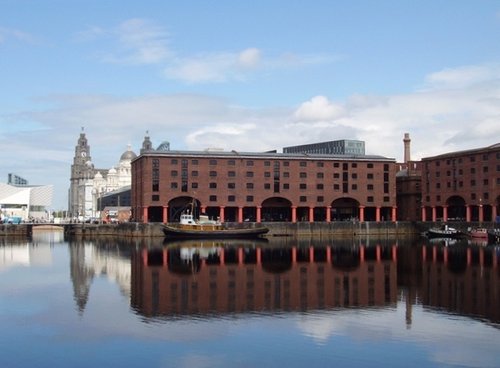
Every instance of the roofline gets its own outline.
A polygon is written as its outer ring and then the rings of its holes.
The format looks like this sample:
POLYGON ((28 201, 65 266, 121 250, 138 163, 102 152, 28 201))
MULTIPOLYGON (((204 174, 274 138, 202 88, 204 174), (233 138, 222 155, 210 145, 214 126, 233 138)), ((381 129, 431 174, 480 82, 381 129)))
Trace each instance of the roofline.
POLYGON ((303 160, 318 160, 341 161, 350 161, 354 160, 359 161, 377 161, 396 162, 396 158, 391 158, 375 155, 346 155, 295 153, 245 152, 239 152, 234 150, 230 151, 182 151, 178 150, 172 151, 144 151, 136 158, 132 162, 141 158, 142 157, 171 157, 175 156, 196 157, 225 158, 241 158, 264 159, 276 159, 303 160))
POLYGON ((435 159, 439 158, 443 158, 457 156, 461 156, 465 155, 478 153, 491 151, 499 149, 500 151, 500 143, 497 143, 492 145, 484 147, 466 150, 465 150, 450 152, 434 156, 431 156, 422 158, 422 161, 435 159))

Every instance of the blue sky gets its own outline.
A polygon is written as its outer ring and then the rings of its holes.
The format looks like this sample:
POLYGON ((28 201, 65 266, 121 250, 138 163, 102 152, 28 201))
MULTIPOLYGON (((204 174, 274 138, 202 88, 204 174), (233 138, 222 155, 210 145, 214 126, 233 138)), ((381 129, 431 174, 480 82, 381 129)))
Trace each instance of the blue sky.
POLYGON ((280 150, 285 146, 337 139, 360 139, 365 141, 367 153, 402 159, 404 132, 411 133, 413 159, 456 150, 486 146, 500 142, 500 3, 496 1, 232 1, 54 1, 0 0, 0 181, 6 181, 9 171, 25 177, 33 184, 55 184, 54 208, 65 208, 72 158, 80 130, 84 127, 91 146, 91 156, 96 167, 109 168, 117 163, 129 143, 137 153, 147 130, 155 146, 167 139, 173 149, 219 148, 242 151, 280 150))

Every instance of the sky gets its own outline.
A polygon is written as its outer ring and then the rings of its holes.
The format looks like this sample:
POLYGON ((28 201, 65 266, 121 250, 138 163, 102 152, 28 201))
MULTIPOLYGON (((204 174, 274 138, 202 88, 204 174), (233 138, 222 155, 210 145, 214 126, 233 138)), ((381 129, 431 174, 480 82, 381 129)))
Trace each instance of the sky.
POLYGON ((0 0, 0 182, 7 182, 7 173, 14 173, 28 180, 30 184, 54 185, 54 210, 66 209, 71 167, 78 138, 83 127, 90 145, 92 161, 97 168, 112 168, 129 145, 138 153, 147 131, 155 147, 168 140, 172 150, 199 150, 214 148, 244 152, 261 152, 296 145, 342 139, 365 140, 366 153, 403 160, 403 133, 410 133, 411 158, 415 160, 447 152, 489 146, 500 142, 500 1, 432 0, 362 0, 342 1, 320 0, 186 1, 72 0, 0 0))

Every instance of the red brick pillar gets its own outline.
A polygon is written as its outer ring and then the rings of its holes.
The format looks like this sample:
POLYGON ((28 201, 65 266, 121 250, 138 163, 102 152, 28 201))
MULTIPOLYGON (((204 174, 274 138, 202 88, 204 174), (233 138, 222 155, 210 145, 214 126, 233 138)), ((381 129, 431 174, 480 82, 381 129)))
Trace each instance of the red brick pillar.
POLYGON ((394 206, 392 208, 392 221, 395 222, 397 221, 397 208, 398 207, 394 206))
POLYGON ((448 206, 443 206, 443 221, 446 222, 448 221, 448 206))
POLYGON ((436 222, 436 217, 437 219, 436 212, 436 207, 434 206, 432 206, 432 221, 435 222, 436 222))
POLYGON ((326 209, 327 213, 326 211, 326 220, 327 222, 331 222, 331 206, 327 206, 326 209))
POLYGON ((495 222, 496 220, 497 214, 498 216, 497 211, 497 207, 495 203, 492 207, 492 221, 495 222))
POLYGON ((220 222, 224 222, 225 221, 224 212, 225 207, 224 206, 220 206, 220 222))
POLYGON ((314 222, 314 209, 313 207, 309 207, 309 222, 314 222))
POLYGON ((243 222, 243 207, 238 207, 238 222, 241 223, 243 222))
POLYGON ((471 221, 471 209, 469 205, 466 205, 466 221, 469 222, 471 221))
POLYGON ((376 222, 380 222, 380 208, 378 205, 376 208, 376 222))
POLYGON ((292 223, 296 223, 297 221, 297 208, 296 206, 292 206, 291 208, 292 212, 292 223))
POLYGON ((481 203, 479 206, 479 222, 483 222, 484 215, 483 212, 483 206, 481 203))
POLYGON ((364 222, 364 212, 365 206, 361 206, 360 204, 359 209, 359 220, 360 222, 364 222))
POLYGON ((422 222, 425 222, 426 220, 426 211, 425 206, 422 206, 421 209, 421 218, 422 222))
POLYGON ((256 209, 256 221, 257 223, 261 223, 261 211, 262 207, 261 206, 257 206, 256 209))
POLYGON ((148 223, 148 207, 143 207, 143 223, 148 223))
POLYGON ((168 206, 163 206, 163 214, 162 219, 164 223, 167 223, 168 221, 168 206))

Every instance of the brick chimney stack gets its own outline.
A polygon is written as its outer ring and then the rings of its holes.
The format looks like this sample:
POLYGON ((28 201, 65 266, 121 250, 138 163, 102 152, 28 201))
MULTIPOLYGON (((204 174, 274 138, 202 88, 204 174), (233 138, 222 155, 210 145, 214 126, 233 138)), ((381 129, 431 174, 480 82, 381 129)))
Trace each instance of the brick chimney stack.
POLYGON ((411 140, 409 134, 410 133, 406 133, 405 132, 403 141, 404 143, 404 163, 407 164, 408 164, 411 159, 410 158, 410 144, 411 140))

